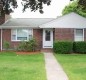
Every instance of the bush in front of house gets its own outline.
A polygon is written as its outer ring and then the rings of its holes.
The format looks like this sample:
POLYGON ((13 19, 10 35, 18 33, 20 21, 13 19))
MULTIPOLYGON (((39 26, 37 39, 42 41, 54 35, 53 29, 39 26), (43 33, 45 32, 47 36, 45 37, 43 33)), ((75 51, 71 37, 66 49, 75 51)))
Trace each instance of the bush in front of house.
POLYGON ((69 41, 71 42, 67 41, 55 41, 53 47, 54 52, 57 53, 72 53, 73 47, 73 42, 69 41))
POLYGON ((9 50, 10 48, 10 42, 6 41, 5 42, 4 40, 3 45, 4 50, 9 50))
POLYGON ((17 49, 19 51, 35 51, 36 49, 37 43, 36 45, 36 40, 35 39, 31 39, 27 41, 22 41, 19 45, 17 49))
POLYGON ((76 53, 86 53, 86 42, 82 41, 80 42, 74 42, 73 45, 73 51, 76 53))

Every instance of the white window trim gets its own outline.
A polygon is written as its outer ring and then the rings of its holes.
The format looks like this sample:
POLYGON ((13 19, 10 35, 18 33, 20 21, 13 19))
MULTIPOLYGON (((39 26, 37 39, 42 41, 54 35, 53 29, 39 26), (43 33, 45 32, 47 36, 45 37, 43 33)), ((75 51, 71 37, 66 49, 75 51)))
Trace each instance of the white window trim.
MULTIPOLYGON (((16 37, 16 40, 12 40, 12 32, 13 28, 12 30, 11 28, 11 41, 19 42, 23 40, 17 40, 17 36, 16 37)), ((31 29, 32 31, 32 38, 33 36, 33 29, 31 29)), ((16 35, 17 35, 17 31, 18 29, 14 29, 15 30, 16 30, 16 35)), ((29 40, 25 40, 23 41, 27 41, 29 40)), ((28 34, 27 37, 28 39, 28 34)), ((24 29, 26 29, 25 27, 24 29)), ((28 30, 29 30, 29 29, 28 28, 28 30)), ((28 33, 29 35, 29 32, 28 33)))
MULTIPOLYGON (((83 42, 84 40, 84 29, 82 28, 77 28, 75 29, 74 30, 74 42, 75 40, 76 30, 81 29, 83 30, 83 42)), ((76 40, 76 42, 77 42, 77 41, 76 40)))

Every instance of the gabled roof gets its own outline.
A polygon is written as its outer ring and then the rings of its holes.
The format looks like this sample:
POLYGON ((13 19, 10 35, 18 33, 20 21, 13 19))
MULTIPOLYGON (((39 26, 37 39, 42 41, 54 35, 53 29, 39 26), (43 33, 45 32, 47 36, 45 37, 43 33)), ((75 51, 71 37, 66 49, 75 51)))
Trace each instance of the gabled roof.
POLYGON ((83 17, 73 12, 71 13, 70 13, 61 17, 55 19, 53 18, 21 18, 11 19, 9 20, 5 23, 0 26, 0 28, 29 28, 27 27, 34 28, 40 28, 38 27, 43 28, 86 28, 86 18, 83 17))
POLYGON ((0 26, 2 28, 29 28, 27 27, 34 28, 32 27, 37 28, 40 26, 38 25, 40 25, 48 22, 54 19, 55 18, 13 18, 15 19, 11 19, 6 22, 0 26))
POLYGON ((71 13, 70 13, 59 18, 49 22, 45 24, 40 25, 39 27, 42 28, 86 28, 86 18, 83 17, 73 12, 71 13))

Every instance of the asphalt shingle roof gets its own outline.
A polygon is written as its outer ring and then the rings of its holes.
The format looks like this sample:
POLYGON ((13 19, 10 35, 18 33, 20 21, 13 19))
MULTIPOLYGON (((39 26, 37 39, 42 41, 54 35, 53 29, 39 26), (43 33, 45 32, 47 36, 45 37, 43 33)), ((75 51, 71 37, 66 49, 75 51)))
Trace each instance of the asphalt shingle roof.
POLYGON ((15 19, 11 19, 4 23, 5 24, 0 25, 1 28, 13 28, 20 27, 24 27, 27 28, 25 27, 29 28, 28 27, 32 28, 32 27, 36 28, 40 26, 39 25, 46 23, 54 19, 55 18, 13 18, 15 19))
POLYGON ((42 28, 86 28, 86 18, 81 16, 80 15, 73 12, 70 13, 63 16, 53 20, 47 23, 43 24, 38 27, 42 28))

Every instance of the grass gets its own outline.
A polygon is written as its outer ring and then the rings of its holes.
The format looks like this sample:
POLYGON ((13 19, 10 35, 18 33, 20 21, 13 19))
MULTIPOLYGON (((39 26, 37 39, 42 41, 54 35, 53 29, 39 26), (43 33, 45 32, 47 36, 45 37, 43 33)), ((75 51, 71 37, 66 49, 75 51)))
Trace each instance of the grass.
POLYGON ((57 59, 61 64, 64 70, 68 76, 69 78, 69 80, 86 80, 86 55, 84 54, 55 54, 55 55, 57 59))
POLYGON ((13 52, 4 52, 0 53, 0 80, 46 80, 46 76, 44 64, 44 59, 43 56, 44 58, 43 54, 39 54, 25 55, 17 55, 13 52))

